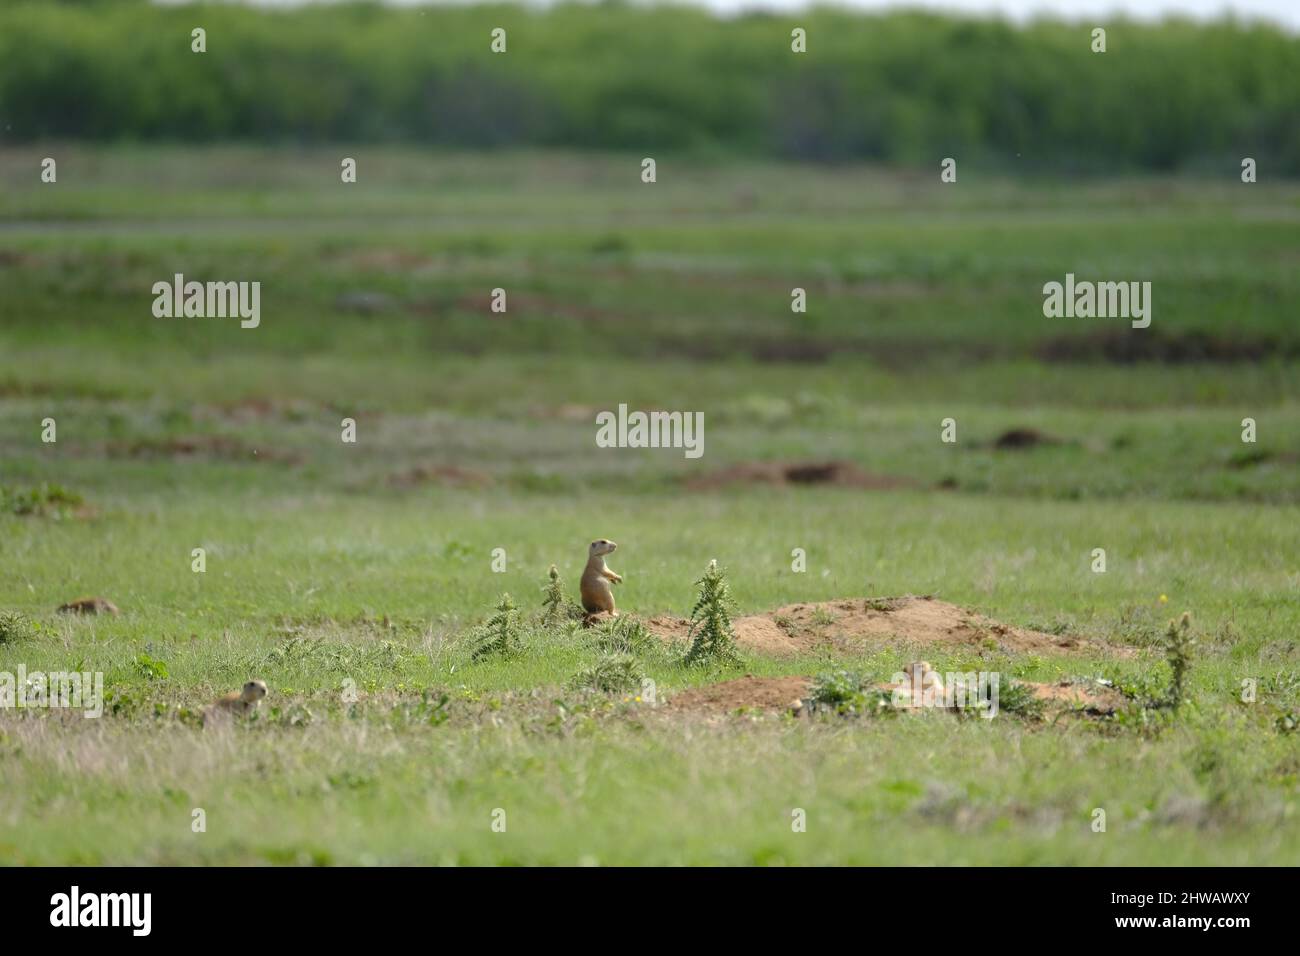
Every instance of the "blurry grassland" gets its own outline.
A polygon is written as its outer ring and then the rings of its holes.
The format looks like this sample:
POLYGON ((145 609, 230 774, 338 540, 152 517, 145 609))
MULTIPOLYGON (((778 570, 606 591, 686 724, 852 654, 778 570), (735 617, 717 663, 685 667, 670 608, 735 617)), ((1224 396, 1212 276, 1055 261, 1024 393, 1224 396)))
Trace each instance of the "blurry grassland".
POLYGON ((1250 737, 1249 708, 1190 719, 1154 746, 1070 731, 1029 733, 1010 720, 956 722, 945 714, 812 728, 790 722, 683 727, 656 715, 617 719, 542 703, 524 724, 499 716, 488 697, 472 708, 484 729, 432 728, 417 718, 319 720, 303 728, 284 721, 216 737, 164 722, 80 721, 81 726, 29 719, 0 737, 0 779, 8 796, 0 815, 0 859, 19 864, 276 864, 969 865, 1287 865, 1295 860, 1298 838, 1289 813, 1296 774, 1294 747, 1280 735, 1250 737), (1092 833, 1089 825, 1095 807, 1107 810, 1107 834, 1092 833), (189 831, 193 807, 207 811, 207 833, 189 831), (791 810, 807 812, 807 833, 791 833, 791 810), (496 808, 506 810, 507 832, 490 830, 496 808))
POLYGON ((1248 710, 1190 720, 1158 745, 1124 745, 1092 734, 1026 734, 1016 722, 954 721, 942 714, 850 726, 807 728, 794 723, 695 728, 647 717, 616 719, 542 704, 524 726, 500 717, 487 698, 472 709, 487 728, 434 727, 396 714, 389 724, 361 719, 255 727, 220 737, 161 723, 23 721, 0 747, 0 776, 20 772, 23 786, 0 809, 0 857, 15 864, 293 864, 954 865, 1286 865, 1296 857, 1296 831, 1287 818, 1287 796, 1296 774, 1294 750, 1283 736, 1258 737, 1242 748, 1248 710), (1108 812, 1108 835, 1088 830, 1096 806, 1108 812), (792 808, 807 810, 807 834, 789 831, 792 808), (195 805, 208 812, 205 835, 189 831, 195 805), (490 831, 496 808, 507 810, 507 832, 490 831))
MULTIPOLYGON (((687 391, 682 405, 706 409, 703 459, 687 461, 680 450, 607 450, 594 447, 594 411, 557 419, 545 405, 501 404, 402 414, 346 403, 292 406, 266 417, 247 413, 247 406, 192 405, 184 401, 135 403, 120 400, 25 398, 4 401, 0 424, 6 482, 33 485, 46 480, 71 486, 99 503, 125 494, 215 488, 270 495, 361 494, 395 500, 427 496, 440 485, 437 475, 419 476, 421 468, 454 467, 465 470, 468 482, 500 491, 576 497, 599 490, 656 495, 679 493, 684 483, 736 463, 758 460, 842 460, 920 490, 1056 499, 1145 499, 1296 503, 1296 406, 1141 410, 1038 408, 1029 410, 970 402, 867 405, 837 395, 838 404, 805 381, 792 401, 762 391, 771 385, 751 375, 738 395, 713 397, 687 391), (995 443, 1005 431, 1031 427, 1059 443, 1021 450, 998 448, 995 443), (46 415, 59 421, 58 445, 31 446, 46 415), (1240 420, 1254 416, 1265 435, 1256 446, 1240 443, 1240 420), (958 444, 939 443, 940 421, 951 416, 958 422, 958 444), (358 420, 358 446, 339 441, 344 417, 358 420)), ((673 377, 663 377, 615 396, 618 401, 664 395, 673 377)), ((483 362, 481 373, 508 377, 515 371, 509 363, 483 362)), ((615 407, 593 391, 593 408, 615 407)), ((625 365, 598 370, 616 376, 625 365)))
POLYGON ((1036 356, 1052 341, 1072 342, 1083 358, 1101 358, 1095 340, 1126 332, 1122 320, 1043 319, 1041 284, 1065 277, 1152 281, 1154 326, 1130 342, 1206 339, 1255 349, 1253 357, 1297 357, 1300 339, 1287 311, 1297 292, 1300 188, 1283 182, 1243 185, 1229 169, 1221 179, 1155 179, 1077 184, 966 176, 951 186, 900 171, 660 162, 659 184, 641 185, 636 156, 586 157, 533 154, 463 157, 343 148, 305 153, 223 149, 201 154, 163 149, 100 152, 49 147, 0 153, 7 335, 38 337, 75 325, 79 340, 193 347, 206 353, 253 349, 228 323, 159 322, 132 304, 159 278, 249 275, 262 281, 268 322, 256 332, 256 352, 373 351, 377 344, 458 353, 579 353, 588 356, 826 360, 847 355, 901 367, 934 357, 977 359, 1036 356), (384 293, 383 315, 359 318, 340 303, 357 291, 384 293), (513 299, 509 315, 483 322, 487 295, 499 284, 513 299), (60 156, 60 183, 42 186, 34 173, 46 152, 60 156), (358 154, 360 183, 338 183, 338 158, 358 154), (809 314, 792 314, 788 298, 794 286, 809 290, 809 314), (285 190, 283 177, 305 177, 285 190))
POLYGON ((68 148, 56 186, 34 183, 39 150, 0 153, 0 273, 5 285, 0 342, 0 440, 12 480, 63 480, 96 492, 198 482, 216 468, 238 487, 386 491, 390 479, 430 462, 475 469, 507 489, 574 493, 597 487, 664 492, 684 477, 750 458, 841 458, 925 488, 1069 498, 1122 496, 1296 502, 1300 340, 1291 305, 1300 298, 1300 191, 1293 185, 1159 178, 1081 184, 964 177, 950 187, 901 172, 756 164, 661 166, 661 183, 641 185, 635 157, 423 155, 405 150, 359 150, 360 183, 340 185, 333 151, 68 148), (694 463, 671 451, 607 454, 593 445, 595 411, 619 405, 705 411, 707 457, 694 463), (1123 319, 1044 319, 1041 286, 1072 271, 1080 278, 1151 280, 1153 327, 1133 331, 1123 319), (187 279, 260 280, 263 324, 243 331, 234 319, 154 319, 150 286, 181 271, 187 279), (1000 433, 1016 426, 1033 427, 1058 443, 1018 452, 991 447, 1000 433), (227 439, 216 453, 173 462, 169 441, 227 439), (59 445, 32 444, 33 425, 49 414, 62 423, 59 445), (343 447, 336 431, 341 417, 358 418, 362 444, 343 447), (1106 348, 1149 348, 1145 361, 1113 360, 1106 348), (940 420, 958 420, 958 445, 937 442, 940 420), (1259 445, 1239 442, 1243 417, 1259 422, 1259 445), (808 314, 790 312, 790 289, 808 289, 808 314), (489 313, 492 288, 507 289, 509 312, 489 313), (174 202, 194 192, 209 199, 178 211, 174 202), (258 445, 275 455, 253 463, 258 445))
POLYGON ((222 483, 228 472, 212 468, 206 485, 188 481, 151 496, 107 497, 97 518, 61 521, 4 516, 3 559, 7 569, 0 601, 41 616, 72 592, 103 591, 129 610, 122 618, 60 623, 58 630, 84 640, 103 639, 109 655, 118 637, 184 641, 195 631, 206 644, 230 630, 252 639, 282 618, 349 620, 358 616, 430 623, 445 637, 483 615, 501 590, 514 594, 523 607, 539 607, 547 567, 557 564, 574 594, 585 555, 581 542, 600 532, 619 540, 620 604, 639 613, 686 612, 693 598, 691 583, 711 557, 728 565, 739 606, 749 613, 788 603, 850 595, 927 593, 992 611, 1020 623, 1049 623, 1057 613, 1077 620, 1105 640, 1128 605, 1154 608, 1160 595, 1195 605, 1210 623, 1234 618, 1245 632, 1291 639, 1298 611, 1292 596, 1300 570, 1294 545, 1295 508, 1230 504, 1042 501, 904 492, 742 490, 729 494, 620 495, 603 490, 572 496, 448 489, 399 497, 360 489, 350 495, 310 489, 248 490, 222 483), (807 549, 810 573, 790 573, 791 548, 807 549), (1108 574, 1090 573, 1091 549, 1107 547, 1108 574), (207 549, 207 574, 190 571, 190 549, 207 549), (506 573, 487 572, 495 546, 508 552, 506 573))

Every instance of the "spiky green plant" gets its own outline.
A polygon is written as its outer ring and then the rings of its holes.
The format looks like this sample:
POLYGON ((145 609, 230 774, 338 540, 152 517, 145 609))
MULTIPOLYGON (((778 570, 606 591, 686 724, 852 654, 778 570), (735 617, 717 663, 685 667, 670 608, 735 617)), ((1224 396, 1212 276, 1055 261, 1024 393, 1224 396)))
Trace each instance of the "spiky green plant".
POLYGON ((26 615, 16 611, 0 611, 0 644, 8 643, 31 639, 36 635, 37 627, 26 615))
POLYGON ((495 613, 477 629, 478 641, 472 656, 473 662, 494 655, 511 656, 519 650, 519 633, 518 610, 509 594, 505 593, 500 596, 495 613))
POLYGON ((1192 650, 1196 643, 1191 634, 1191 617, 1189 612, 1184 612, 1177 621, 1170 620, 1166 632, 1165 647, 1166 657, 1171 669, 1171 681, 1165 700, 1168 706, 1176 710, 1186 699, 1188 675, 1190 671, 1192 650))
POLYGON ((691 612, 691 623, 687 638, 692 642, 685 656, 685 663, 689 665, 710 662, 730 662, 736 660, 735 636, 731 619, 734 607, 725 573, 716 560, 712 560, 701 578, 694 583, 699 590, 699 596, 691 612))
POLYGON ((865 699, 862 691, 865 681, 861 674, 844 670, 819 674, 814 678, 809 693, 809 698, 816 704, 830 708, 840 713, 851 712, 861 712, 865 699))
POLYGON ((629 654, 618 652, 604 655, 593 665, 578 672, 570 682, 570 686, 579 689, 591 689, 606 693, 632 692, 639 689, 645 676, 637 660, 629 654))
POLYGON ((81 495, 56 484, 42 483, 42 485, 25 490, 14 487, 0 487, 0 512, 24 516, 63 518, 70 516, 76 508, 85 503, 81 495))
POLYGON ((1009 677, 999 688, 998 699, 998 710, 1032 720, 1041 719, 1045 709, 1045 702, 1037 696, 1027 684, 1009 677))
POLYGON ((543 588, 544 593, 542 619, 543 626, 554 628, 581 617, 583 612, 580 607, 570 601, 556 566, 551 564, 549 571, 549 582, 543 588))
POLYGON ((877 689, 865 675, 854 671, 841 670, 819 674, 813 679, 809 692, 809 697, 815 710, 824 710, 843 716, 860 716, 891 715, 895 712, 888 692, 877 689))
POLYGON ((642 654, 659 650, 661 646, 659 640, 651 633, 642 620, 633 616, 624 615, 601 622, 595 629, 595 644, 602 652, 609 653, 642 654))

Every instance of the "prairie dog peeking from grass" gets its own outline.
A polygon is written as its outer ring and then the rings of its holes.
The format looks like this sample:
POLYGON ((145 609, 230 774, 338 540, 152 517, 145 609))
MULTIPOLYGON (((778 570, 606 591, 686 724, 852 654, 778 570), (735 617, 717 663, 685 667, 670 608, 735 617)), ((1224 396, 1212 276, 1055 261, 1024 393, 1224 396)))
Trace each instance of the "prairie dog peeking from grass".
POLYGON ((115 616, 119 614, 119 609, 110 601, 101 597, 82 597, 60 606, 57 611, 64 613, 97 614, 109 614, 115 616))
POLYGON ((205 713, 205 726, 210 718, 222 716, 243 716, 257 709, 261 701, 267 694, 267 687, 264 681, 256 679, 246 682, 241 691, 225 694, 212 703, 205 713))
POLYGON ((920 707, 929 704, 943 707, 945 691, 940 676, 928 661, 917 661, 906 664, 903 668, 905 681, 887 686, 893 693, 894 706, 920 707))
POLYGON ((616 543, 607 539, 596 539, 589 546, 589 557, 580 582, 581 604, 589 616, 603 613, 612 617, 617 615, 611 583, 621 583, 622 577, 607 567, 604 557, 618 548, 616 543))
POLYGON ((932 688, 941 695, 944 689, 940 676, 928 661, 917 661, 905 665, 903 669, 909 683, 915 686, 919 683, 920 689, 925 690, 932 688))

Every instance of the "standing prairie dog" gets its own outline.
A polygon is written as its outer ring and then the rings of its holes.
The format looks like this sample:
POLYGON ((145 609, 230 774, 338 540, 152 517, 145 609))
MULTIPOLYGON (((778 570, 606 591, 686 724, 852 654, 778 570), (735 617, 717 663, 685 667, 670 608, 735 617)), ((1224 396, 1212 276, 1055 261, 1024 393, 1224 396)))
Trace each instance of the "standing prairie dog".
POLYGON ((247 682, 239 692, 230 692, 215 700, 205 714, 205 722, 215 715, 245 715, 257 709, 261 701, 267 694, 267 687, 264 681, 255 679, 247 682))
POLYGON ((581 578, 580 587, 581 603, 588 616, 603 612, 611 616, 617 616, 611 583, 621 583, 622 577, 607 567, 604 556, 617 550, 617 544, 607 539, 599 539, 591 542, 589 549, 589 558, 581 578))

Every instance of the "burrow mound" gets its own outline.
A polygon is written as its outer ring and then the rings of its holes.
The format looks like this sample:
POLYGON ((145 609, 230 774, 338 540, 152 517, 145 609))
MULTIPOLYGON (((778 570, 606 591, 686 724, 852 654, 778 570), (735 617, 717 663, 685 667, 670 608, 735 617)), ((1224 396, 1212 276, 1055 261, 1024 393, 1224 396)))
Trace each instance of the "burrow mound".
POLYGON ((667 701, 669 708, 718 713, 729 713, 744 708, 778 711, 792 711, 800 701, 808 696, 811 680, 804 677, 763 678, 746 675, 745 677, 681 691, 671 696, 667 701))
MULTIPOLYGON (((731 714, 741 710, 798 713, 811 692, 812 678, 796 676, 770 678, 747 675, 745 677, 681 691, 668 698, 667 706, 673 710, 709 714, 731 714)), ((1030 690, 1043 702, 1048 712, 1074 711, 1089 716, 1104 716, 1112 714, 1126 703, 1124 696, 1115 689, 1091 683, 1080 683, 1064 680, 1056 683, 1016 682, 1030 690)), ((892 685, 878 685, 885 689, 892 685)))
MULTIPOLYGON (((1004 624, 957 606, 925 595, 888 598, 852 599, 789 605, 769 612, 741 617, 732 622, 740 649, 768 655, 789 655, 820 650, 854 651, 878 642, 975 648, 980 650, 1025 653, 1064 654, 1102 651, 1123 656, 1132 652, 1072 636, 1051 634, 1004 624)), ((685 640, 689 631, 689 620, 662 614, 645 621, 649 630, 664 640, 685 640)))
POLYGON ((869 473, 848 461, 757 461, 740 463, 721 470, 692 477, 685 481, 686 487, 695 490, 714 490, 737 484, 761 484, 784 487, 824 485, 875 490, 885 490, 910 486, 913 482, 905 478, 869 473))

